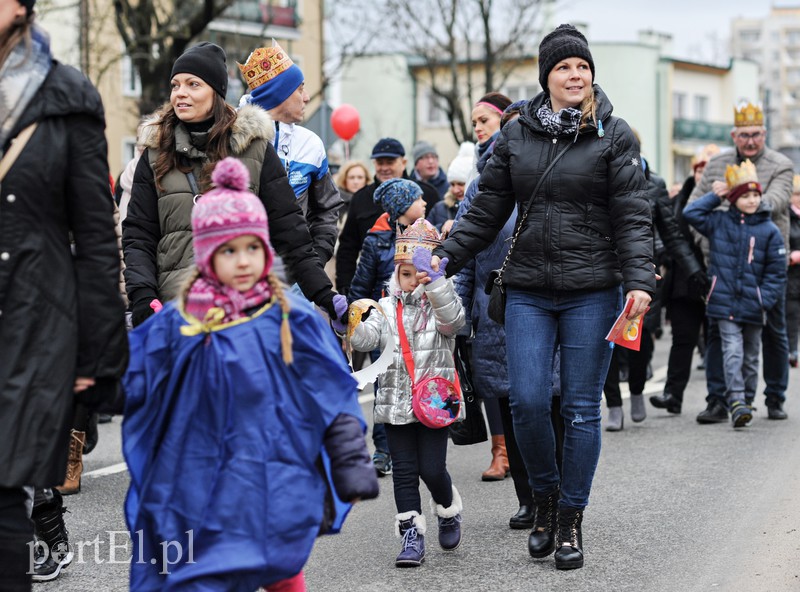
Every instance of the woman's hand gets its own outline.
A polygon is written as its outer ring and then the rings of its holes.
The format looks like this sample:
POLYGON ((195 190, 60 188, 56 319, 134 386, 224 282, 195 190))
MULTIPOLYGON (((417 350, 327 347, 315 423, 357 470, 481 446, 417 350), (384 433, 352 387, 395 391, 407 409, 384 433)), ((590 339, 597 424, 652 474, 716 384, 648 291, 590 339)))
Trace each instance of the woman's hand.
POLYGON ((652 299, 648 293, 642 290, 630 290, 626 296, 626 302, 628 298, 633 299, 633 304, 629 313, 626 319, 631 320, 646 312, 652 299))
POLYGON ((84 391, 90 387, 95 386, 95 379, 91 377, 76 377, 73 389, 73 393, 79 393, 84 391))

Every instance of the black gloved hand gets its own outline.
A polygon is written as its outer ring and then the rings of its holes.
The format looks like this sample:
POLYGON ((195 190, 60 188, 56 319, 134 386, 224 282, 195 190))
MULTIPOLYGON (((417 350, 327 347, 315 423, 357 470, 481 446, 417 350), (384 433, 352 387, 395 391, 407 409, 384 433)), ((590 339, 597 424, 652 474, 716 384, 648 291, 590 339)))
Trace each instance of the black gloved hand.
POLYGON ((78 393, 74 394, 76 401, 84 405, 91 412, 108 412, 117 414, 121 414, 124 410, 124 396, 119 379, 108 377, 96 377, 95 384, 78 393))
POLYGON ((136 327, 144 322, 156 312, 151 308, 150 304, 154 298, 149 296, 135 301, 132 307, 132 313, 131 318, 133 326, 136 327))
POLYGON ((690 295, 704 299, 706 298, 710 289, 710 281, 705 271, 699 271, 689 276, 687 283, 690 295))

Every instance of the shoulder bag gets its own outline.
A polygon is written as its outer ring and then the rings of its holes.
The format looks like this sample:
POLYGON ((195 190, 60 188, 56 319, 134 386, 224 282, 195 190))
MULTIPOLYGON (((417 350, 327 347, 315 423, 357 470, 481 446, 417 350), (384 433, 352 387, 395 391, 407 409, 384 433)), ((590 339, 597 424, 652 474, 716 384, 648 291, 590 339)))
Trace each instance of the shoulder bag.
POLYGON ((462 396, 457 372, 455 376, 455 383, 441 376, 431 377, 424 379, 418 383, 415 382, 415 369, 413 357, 403 324, 403 304, 398 300, 396 312, 396 318, 403 356, 407 370, 409 374, 412 388, 412 409, 415 416, 426 427, 437 429, 449 426, 459 418, 462 404, 462 396))
POLYGON ((558 161, 573 144, 572 142, 560 152, 553 159, 540 177, 532 193, 518 222, 508 251, 500 269, 494 270, 489 274, 484 290, 489 296, 489 300, 487 308, 487 314, 491 320, 500 325, 505 325, 506 292, 505 287, 502 282, 502 278, 510 260, 511 254, 535 198, 545 179, 558 161))

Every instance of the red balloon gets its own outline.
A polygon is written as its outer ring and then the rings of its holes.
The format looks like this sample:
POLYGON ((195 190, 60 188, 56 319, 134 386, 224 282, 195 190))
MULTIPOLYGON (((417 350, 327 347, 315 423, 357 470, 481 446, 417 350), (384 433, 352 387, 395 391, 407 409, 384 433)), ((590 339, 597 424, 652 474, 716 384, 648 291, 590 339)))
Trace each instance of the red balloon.
POLYGON ((360 129, 360 117, 356 108, 348 104, 343 104, 333 110, 331 117, 331 125, 334 131, 342 140, 347 141, 351 140, 360 129))

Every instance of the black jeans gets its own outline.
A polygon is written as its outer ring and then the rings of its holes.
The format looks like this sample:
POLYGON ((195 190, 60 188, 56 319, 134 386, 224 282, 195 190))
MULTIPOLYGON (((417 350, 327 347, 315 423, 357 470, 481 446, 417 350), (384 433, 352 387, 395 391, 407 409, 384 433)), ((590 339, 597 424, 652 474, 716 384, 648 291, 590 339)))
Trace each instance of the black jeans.
POLYGON ((417 422, 411 424, 401 425, 385 424, 393 468, 392 472, 395 502, 398 513, 414 511, 422 513, 419 485, 420 477, 426 485, 436 503, 448 508, 452 503, 452 482, 446 467, 446 457, 448 442, 448 429, 431 429, 417 422))
POLYGON ((789 349, 790 353, 798 354, 798 336, 800 333, 800 296, 791 296, 787 294, 786 301, 786 314, 787 330, 789 349))
POLYGON ((23 488, 0 488, 0 589, 4 592, 30 592, 32 585, 30 571, 32 567, 32 549, 29 545, 34 539, 34 525, 29 515, 30 496, 23 488))
POLYGON ((705 306, 703 302, 696 300, 681 299, 670 301, 669 307, 672 331, 672 343, 669 356, 667 375, 664 392, 670 394, 677 400, 682 402, 685 390, 691 375, 694 351, 697 346, 701 328, 705 317, 705 306))

